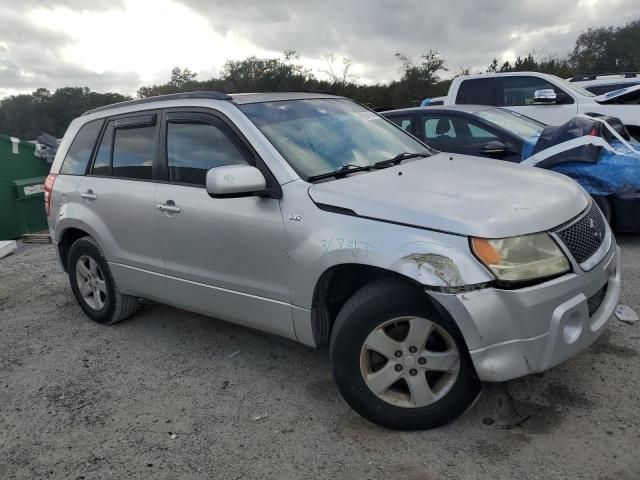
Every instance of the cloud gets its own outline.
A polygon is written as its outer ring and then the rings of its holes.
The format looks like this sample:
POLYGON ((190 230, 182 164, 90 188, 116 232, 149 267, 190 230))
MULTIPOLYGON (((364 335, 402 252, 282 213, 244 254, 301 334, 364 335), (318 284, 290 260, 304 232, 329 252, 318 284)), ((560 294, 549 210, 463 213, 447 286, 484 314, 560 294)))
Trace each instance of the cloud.
POLYGON ((295 49, 302 54, 302 61, 318 74, 322 64, 320 57, 330 52, 351 58, 361 79, 369 82, 388 81, 398 77, 398 64, 394 57, 396 51, 416 56, 431 49, 438 49, 445 57, 452 73, 464 67, 483 71, 495 56, 500 60, 529 53, 565 55, 571 48, 577 35, 590 26, 619 25, 640 17, 640 3, 635 0, 577 0, 546 0, 477 2, 473 0, 450 2, 415 0, 326 0, 322 1, 286 0, 148 0, 94 1, 90 3, 78 0, 23 0, 0 7, 0 93, 32 90, 37 87, 88 86, 93 89, 133 93, 140 85, 167 81, 171 67, 178 65, 198 71, 202 79, 218 72, 225 60, 241 58, 254 54, 274 56, 286 49, 295 49))
POLYGON ((567 54, 577 35, 589 26, 607 24, 621 25, 640 16, 640 4, 635 0, 579 0, 547 0, 529 1, 495 0, 491 2, 477 2, 473 0, 460 0, 453 2, 414 0, 395 1, 331 0, 309 2, 294 0, 278 0, 269 2, 269 12, 265 14, 265 3, 259 0, 240 0, 236 2, 217 0, 183 0, 189 5, 206 16, 214 29, 221 31, 228 29, 240 30, 253 43, 266 49, 279 51, 293 47, 307 56, 316 57, 328 51, 344 54, 365 65, 370 75, 386 81, 397 76, 397 66, 392 55, 397 51, 417 55, 432 48, 442 51, 453 71, 464 65, 483 70, 495 56, 500 59, 507 50, 523 55, 531 51, 543 54, 567 54))

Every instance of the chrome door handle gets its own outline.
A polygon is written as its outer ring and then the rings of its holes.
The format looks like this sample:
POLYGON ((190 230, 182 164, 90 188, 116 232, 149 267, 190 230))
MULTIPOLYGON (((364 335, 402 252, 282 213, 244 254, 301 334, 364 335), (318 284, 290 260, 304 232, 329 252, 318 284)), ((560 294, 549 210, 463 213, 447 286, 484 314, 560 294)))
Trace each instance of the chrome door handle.
POLYGON ((86 191, 88 192, 81 193, 81 197, 84 199, 89 200, 95 200, 97 199, 97 195, 93 193, 94 192, 90 189, 86 191))
POLYGON ((180 207, 176 206, 175 204, 171 204, 167 203, 168 204, 157 204, 157 208, 162 211, 172 213, 180 213, 181 211, 180 207))

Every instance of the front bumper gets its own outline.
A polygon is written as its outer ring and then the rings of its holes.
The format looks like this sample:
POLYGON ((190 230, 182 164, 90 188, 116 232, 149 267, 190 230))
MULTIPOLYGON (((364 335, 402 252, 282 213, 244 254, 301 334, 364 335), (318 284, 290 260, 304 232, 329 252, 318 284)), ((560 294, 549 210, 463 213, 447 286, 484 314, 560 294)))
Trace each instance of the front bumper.
POLYGON ((459 327, 466 342, 478 376, 482 381, 504 381, 546 370, 574 356, 588 347, 601 335, 617 304, 620 292, 620 251, 613 240, 610 250, 598 264, 588 272, 572 273, 535 286, 514 290, 503 290, 492 288, 457 294, 432 293, 433 297, 447 310, 459 327), (606 292, 602 298, 601 293, 606 285, 606 292))

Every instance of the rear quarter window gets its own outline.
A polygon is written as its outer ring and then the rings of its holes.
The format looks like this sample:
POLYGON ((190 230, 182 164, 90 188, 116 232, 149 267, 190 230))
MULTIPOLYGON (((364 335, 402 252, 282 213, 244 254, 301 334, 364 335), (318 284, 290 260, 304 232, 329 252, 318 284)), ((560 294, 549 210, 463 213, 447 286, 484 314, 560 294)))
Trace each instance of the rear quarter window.
POLYGON ((103 123, 102 119, 89 122, 83 125, 76 135, 65 157, 59 173, 69 175, 83 175, 85 174, 95 145, 103 123))

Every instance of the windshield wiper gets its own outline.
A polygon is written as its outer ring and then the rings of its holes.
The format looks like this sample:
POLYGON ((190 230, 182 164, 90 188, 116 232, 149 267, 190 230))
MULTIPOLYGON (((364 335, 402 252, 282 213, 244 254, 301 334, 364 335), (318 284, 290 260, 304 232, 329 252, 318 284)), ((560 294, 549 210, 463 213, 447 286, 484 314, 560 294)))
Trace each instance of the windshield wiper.
POLYGON ((379 161, 373 164, 373 168, 383 168, 390 165, 395 165, 400 163, 404 160, 412 158, 421 157, 427 157, 430 155, 426 153, 410 152, 403 152, 390 159, 379 161))
POLYGON ((371 165, 364 166, 352 164, 346 164, 337 169, 337 170, 321 174, 310 176, 306 179, 309 183, 317 180, 334 177, 337 178, 342 178, 348 174, 363 171, 369 171, 373 169, 379 169, 391 165, 398 164, 407 159, 421 157, 426 157, 431 156, 426 153, 412 152, 403 152, 390 159, 379 161, 371 165))
POLYGON ((368 171, 372 169, 372 166, 363 166, 352 164, 345 164, 338 168, 337 170, 321 174, 310 176, 307 179, 308 182, 312 182, 317 180, 334 177, 337 178, 341 178, 351 173, 362 171, 368 171))

